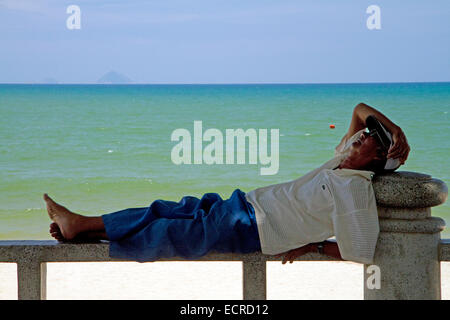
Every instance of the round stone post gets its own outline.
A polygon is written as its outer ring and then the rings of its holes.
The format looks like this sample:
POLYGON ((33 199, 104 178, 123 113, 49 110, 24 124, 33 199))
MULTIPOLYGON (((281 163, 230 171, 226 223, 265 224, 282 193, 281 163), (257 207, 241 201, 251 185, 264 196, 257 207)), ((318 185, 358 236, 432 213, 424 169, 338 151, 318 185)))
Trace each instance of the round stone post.
POLYGON ((373 186, 377 202, 380 227, 380 233, 375 253, 373 264, 364 266, 364 300, 409 299, 441 299, 440 266, 438 258, 438 249, 440 238, 440 233, 445 226, 445 222, 440 218, 431 216, 431 207, 444 203, 449 192, 445 183, 428 175, 411 172, 402 171, 376 176, 373 181, 373 186))

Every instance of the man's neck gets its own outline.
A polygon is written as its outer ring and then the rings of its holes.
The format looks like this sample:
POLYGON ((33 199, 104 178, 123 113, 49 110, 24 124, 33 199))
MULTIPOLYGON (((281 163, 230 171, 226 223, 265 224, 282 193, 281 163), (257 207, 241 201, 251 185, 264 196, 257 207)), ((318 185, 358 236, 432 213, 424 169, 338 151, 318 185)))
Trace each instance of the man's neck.
POLYGON ((340 169, 345 169, 360 170, 360 168, 353 165, 353 163, 347 158, 342 161, 337 168, 340 169))

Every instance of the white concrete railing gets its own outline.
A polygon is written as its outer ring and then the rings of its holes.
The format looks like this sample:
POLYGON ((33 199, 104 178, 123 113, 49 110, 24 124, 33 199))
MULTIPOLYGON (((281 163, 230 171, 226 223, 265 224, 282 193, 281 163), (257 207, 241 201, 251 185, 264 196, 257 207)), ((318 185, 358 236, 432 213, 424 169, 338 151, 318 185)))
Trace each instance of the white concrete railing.
MULTIPOLYGON (((440 233, 446 225, 442 219, 431 216, 431 207, 444 203, 448 194, 447 186, 442 181, 423 174, 408 172, 396 172, 391 174, 378 176, 372 181, 377 201, 380 225, 380 232, 373 264, 380 268, 381 289, 371 290, 366 287, 367 278, 371 273, 367 271, 368 265, 364 265, 364 299, 441 299, 440 261, 450 261, 450 239, 440 240, 440 233)), ((18 299, 46 299, 46 262, 75 262, 124 261, 109 258, 109 242, 87 243, 59 243, 55 241, 0 241, 0 262, 17 262, 18 299)), ((243 261, 243 296, 245 300, 266 300, 266 261, 280 261, 281 258, 259 254, 225 254, 211 253, 195 261, 243 261)), ((322 255, 312 253, 297 258, 298 261, 332 261, 336 259, 322 255)), ((180 261, 179 257, 160 261, 180 261)))
MULTIPOLYGON (((61 243, 51 240, 46 241, 0 241, 0 262, 12 262, 17 263, 18 295, 19 300, 33 300, 46 299, 46 262, 100 262, 127 261, 109 258, 109 244, 105 241, 97 243, 61 243)), ((211 253, 194 261, 243 261, 243 294, 244 300, 266 300, 266 261, 281 261, 281 258, 254 253, 250 254, 229 254, 211 253)), ((333 261, 333 258, 317 254, 311 253, 296 259, 304 261, 333 261)), ((159 261, 187 261, 179 258, 159 259, 159 261)))

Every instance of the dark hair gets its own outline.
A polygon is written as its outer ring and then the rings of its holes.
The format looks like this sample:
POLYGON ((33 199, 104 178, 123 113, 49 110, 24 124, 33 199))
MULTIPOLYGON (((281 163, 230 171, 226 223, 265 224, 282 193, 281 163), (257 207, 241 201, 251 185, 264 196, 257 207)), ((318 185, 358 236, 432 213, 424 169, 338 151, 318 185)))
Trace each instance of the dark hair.
POLYGON ((385 172, 385 167, 387 160, 387 150, 386 150, 380 146, 379 145, 376 149, 376 156, 366 165, 364 169, 369 171, 373 171, 375 174, 379 174, 385 172))

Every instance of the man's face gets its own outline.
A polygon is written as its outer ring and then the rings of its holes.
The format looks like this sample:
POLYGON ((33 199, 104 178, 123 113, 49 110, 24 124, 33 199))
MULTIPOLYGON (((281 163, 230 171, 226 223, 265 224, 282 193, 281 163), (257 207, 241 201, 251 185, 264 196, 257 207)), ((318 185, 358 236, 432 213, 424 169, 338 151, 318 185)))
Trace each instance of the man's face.
POLYGON ((376 150, 379 146, 377 139, 371 136, 367 132, 363 132, 360 136, 358 140, 353 143, 350 148, 350 153, 348 159, 352 164, 356 168, 363 168, 374 159, 377 155, 376 150))

